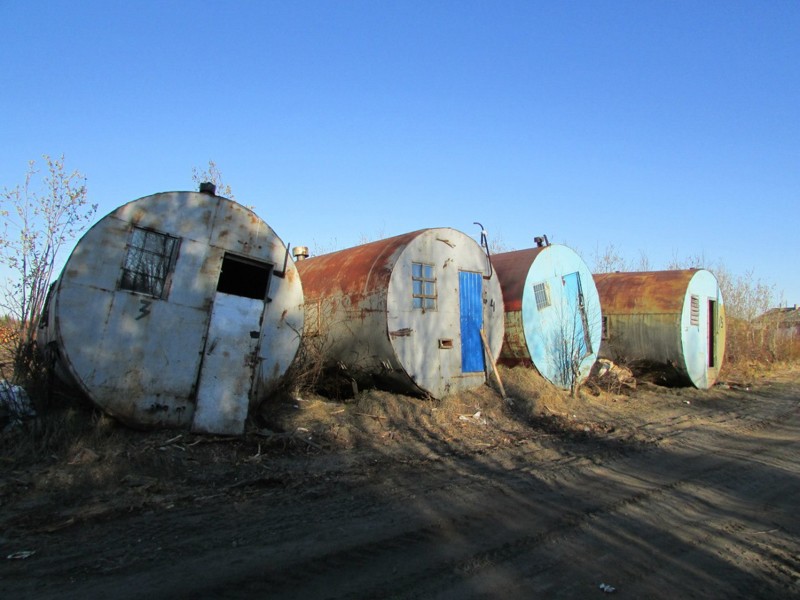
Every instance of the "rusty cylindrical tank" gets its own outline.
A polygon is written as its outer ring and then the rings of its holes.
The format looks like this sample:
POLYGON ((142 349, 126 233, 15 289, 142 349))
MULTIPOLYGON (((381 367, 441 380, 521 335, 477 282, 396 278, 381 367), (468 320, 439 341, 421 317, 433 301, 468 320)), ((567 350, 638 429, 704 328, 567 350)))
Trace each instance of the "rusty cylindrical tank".
POLYGON ((108 413, 132 425, 147 427, 191 427, 195 430, 236 435, 243 430, 247 412, 277 386, 299 348, 304 313, 301 283, 286 247, 270 226, 246 207, 214 193, 214 186, 204 186, 203 192, 166 192, 147 196, 120 206, 93 225, 76 245, 52 289, 44 316, 40 339, 57 359, 57 369, 66 379, 78 385, 92 401, 108 413))
POLYGON ((502 345, 504 314, 500 286, 486 255, 478 244, 466 234, 450 228, 433 228, 413 232, 297 262, 306 300, 306 341, 316 345, 322 361, 345 367, 353 379, 390 386, 403 391, 438 397, 484 384, 487 360, 495 361, 502 345), (487 358, 481 339, 481 329, 485 335, 490 351, 487 358))
POLYGON ((726 327, 723 300, 716 277, 709 271, 701 269, 643 272, 607 273, 594 275, 603 310, 604 320, 604 342, 600 356, 627 363, 642 370, 650 366, 666 366, 672 368, 680 380, 702 389, 710 388, 717 379, 724 356, 726 327))
POLYGON ((539 247, 493 255, 492 260, 502 286, 506 314, 505 337, 499 361, 506 365, 532 364, 542 376, 562 388, 569 388, 586 380, 595 362, 600 345, 601 331, 601 308, 596 288, 590 271, 579 255, 569 248, 561 245, 550 244, 539 247))

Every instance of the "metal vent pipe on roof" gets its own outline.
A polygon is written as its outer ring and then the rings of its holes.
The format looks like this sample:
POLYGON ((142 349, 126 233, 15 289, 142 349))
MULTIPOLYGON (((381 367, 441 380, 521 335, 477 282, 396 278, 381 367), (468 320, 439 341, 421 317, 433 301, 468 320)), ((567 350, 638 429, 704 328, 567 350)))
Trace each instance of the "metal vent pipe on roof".
POLYGON ((216 195, 216 187, 214 183, 208 182, 201 182, 199 186, 199 193, 205 193, 211 195, 216 195))

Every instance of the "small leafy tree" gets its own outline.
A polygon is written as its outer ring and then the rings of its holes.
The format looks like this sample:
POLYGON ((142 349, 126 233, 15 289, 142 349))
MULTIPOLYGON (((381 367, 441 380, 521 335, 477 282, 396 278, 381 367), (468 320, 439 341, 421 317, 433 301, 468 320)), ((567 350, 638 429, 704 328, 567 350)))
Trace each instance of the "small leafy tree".
POLYGON ((0 214, 5 220, 0 236, 0 264, 8 268, 4 295, 0 302, 0 307, 15 324, 15 338, 12 342, 14 358, 14 380, 21 381, 30 376, 31 360, 34 355, 36 329, 57 261, 64 246, 76 238, 85 228, 96 212, 97 204, 88 204, 85 177, 77 171, 68 172, 64 165, 64 156, 55 159, 43 154, 46 171, 39 181, 35 161, 30 161, 24 184, 10 189, 4 188, 0 201, 0 214))
POLYGON ((231 187, 223 182, 221 171, 213 160, 208 160, 208 169, 199 170, 196 166, 192 168, 192 180, 196 186, 205 182, 211 183, 215 185, 217 194, 233 200, 235 200, 231 187))

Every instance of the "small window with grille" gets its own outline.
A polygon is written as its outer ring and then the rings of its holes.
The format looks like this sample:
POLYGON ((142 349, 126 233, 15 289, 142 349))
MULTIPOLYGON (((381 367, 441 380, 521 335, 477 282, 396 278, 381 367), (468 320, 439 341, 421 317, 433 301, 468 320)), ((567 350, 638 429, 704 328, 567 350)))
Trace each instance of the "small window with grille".
POLYGON ((692 295, 690 300, 691 304, 690 309, 690 324, 693 326, 699 326, 700 322, 700 305, 699 296, 696 295, 692 295))
POLYGON ((151 230, 134 227, 128 244, 128 248, 124 263, 119 288, 160 298, 165 297, 168 278, 173 269, 179 243, 179 238, 151 230))
POLYGON ((435 310, 437 301, 436 280, 433 265, 413 262, 412 265, 412 286, 413 308, 424 310, 435 310))
POLYGON ((540 311, 550 306, 551 304, 549 285, 544 281, 543 283, 534 284, 533 286, 537 308, 540 311))

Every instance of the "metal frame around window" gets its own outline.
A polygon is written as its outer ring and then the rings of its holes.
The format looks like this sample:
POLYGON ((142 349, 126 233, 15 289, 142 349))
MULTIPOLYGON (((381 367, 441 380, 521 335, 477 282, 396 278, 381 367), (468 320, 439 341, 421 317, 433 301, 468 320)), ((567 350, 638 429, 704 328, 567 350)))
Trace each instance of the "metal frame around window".
POLYGON ((436 278, 434 269, 434 265, 424 263, 412 262, 412 305, 414 309, 429 310, 436 310, 437 306, 437 301, 436 278))
POLYGON ((145 294, 157 298, 162 298, 166 295, 168 288, 167 281, 174 267, 175 260, 177 256, 180 238, 148 229, 138 227, 134 227, 131 233, 125 258, 123 263, 119 289, 145 294))

